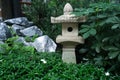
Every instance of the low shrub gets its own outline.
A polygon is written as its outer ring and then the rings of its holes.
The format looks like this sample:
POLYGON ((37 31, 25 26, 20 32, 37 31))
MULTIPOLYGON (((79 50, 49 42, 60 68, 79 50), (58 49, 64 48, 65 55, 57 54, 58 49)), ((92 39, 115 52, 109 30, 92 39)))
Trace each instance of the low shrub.
POLYGON ((105 69, 95 67, 94 65, 90 64, 81 64, 77 65, 73 64, 67 64, 62 62, 59 55, 56 53, 37 53, 33 54, 29 53, 21 53, 17 52, 19 53, 13 53, 5 55, 1 54, 0 55, 0 79, 3 80, 24 80, 26 79, 31 80, 35 79, 33 80, 110 80, 112 78, 111 75, 106 76, 104 70, 105 69))
POLYGON ((17 80, 15 79, 20 80, 29 79, 29 80, 33 79, 37 80, 35 79, 40 79, 46 74, 47 74, 48 71, 53 68, 53 66, 57 63, 55 62, 60 62, 60 59, 53 53, 38 53, 34 54, 28 53, 21 53, 17 52, 19 53, 13 53, 5 55, 0 55, 0 79, 3 80, 17 80), (44 59, 47 62, 43 62, 44 59), (54 60, 56 61, 53 61, 54 60))
POLYGON ((11 38, 7 40, 7 43, 0 45, 0 50, 4 50, 2 51, 0 51, 0 80, 111 80, 109 79, 115 80, 118 78, 117 76, 113 77, 111 73, 110 76, 108 72, 106 75, 104 69, 99 67, 99 68, 89 63, 73 64, 69 64, 63 63, 61 59, 61 55, 58 53, 39 53, 35 51, 30 47, 27 47, 27 48, 21 44, 13 43, 14 39, 15 38, 11 38))

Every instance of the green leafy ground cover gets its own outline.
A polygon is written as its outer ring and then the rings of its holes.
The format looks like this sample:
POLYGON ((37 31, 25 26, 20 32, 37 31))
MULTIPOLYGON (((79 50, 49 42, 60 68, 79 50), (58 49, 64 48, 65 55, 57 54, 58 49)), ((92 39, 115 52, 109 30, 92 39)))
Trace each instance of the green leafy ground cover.
POLYGON ((16 52, 17 53, 5 54, 0 54, 0 80, 108 80, 112 79, 116 80, 115 78, 110 75, 111 76, 106 76, 103 68, 99 68, 94 66, 95 65, 89 64, 77 64, 79 65, 71 64, 66 64, 61 61, 60 56, 56 53, 37 53, 31 54, 30 52, 26 53, 16 52), (47 62, 43 62, 42 60, 43 59, 47 62))
POLYGON ((16 40, 16 37, 15 37, 8 39, 6 43, 1 45, 0 46, 0 80, 119 80, 119 78, 120 77, 114 76, 110 73, 106 73, 104 69, 105 68, 98 67, 94 65, 89 63, 73 64, 67 64, 62 62, 61 58, 61 54, 59 53, 39 53, 34 50, 34 48, 25 46, 22 45, 24 44, 19 43, 15 43, 14 40, 16 40))
POLYGON ((75 14, 78 16, 84 15, 89 17, 88 18, 87 22, 83 24, 79 31, 82 36, 86 39, 86 43, 81 47, 89 49, 84 57, 88 59, 88 61, 84 63, 78 64, 67 64, 62 62, 61 59, 61 54, 57 53, 38 53, 34 48, 26 46, 24 46, 20 43, 16 43, 13 41, 17 38, 12 38, 7 40, 5 44, 1 45, 0 46, 0 80, 120 80, 119 74, 120 72, 120 41, 120 6, 119 4, 112 4, 111 5, 110 0, 77 0, 79 1, 71 0, 51 0, 43 4, 43 0, 31 0, 33 1, 31 6, 24 8, 29 19, 30 19, 43 30, 44 33, 47 34, 54 39, 55 39, 56 35, 60 34, 61 31, 59 25, 54 25, 50 23, 50 16, 58 16, 64 13, 62 12, 64 5, 68 2, 70 2, 74 8, 77 7, 77 9, 75 9, 75 14), (98 1, 108 2, 106 3, 100 3, 90 4, 93 2, 100 2, 98 1), (110 74, 109 74, 105 72, 110 71, 110 74), (87 3, 88 5, 85 4, 87 3), (85 8, 80 8, 83 7, 85 8))

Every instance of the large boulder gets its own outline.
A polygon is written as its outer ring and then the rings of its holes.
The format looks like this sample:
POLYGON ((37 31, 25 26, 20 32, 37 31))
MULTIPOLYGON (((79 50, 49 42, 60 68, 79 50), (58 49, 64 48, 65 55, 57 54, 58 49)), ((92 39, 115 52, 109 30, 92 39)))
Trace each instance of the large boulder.
POLYGON ((25 17, 20 17, 16 18, 10 19, 4 21, 5 23, 10 24, 15 24, 24 26, 28 26, 26 27, 33 25, 33 22, 27 21, 29 20, 25 17))
POLYGON ((26 36, 31 37, 37 35, 38 36, 42 36, 43 34, 43 32, 36 26, 32 26, 27 28, 26 28, 22 30, 19 31, 24 35, 22 36, 26 36))
POLYGON ((53 40, 51 39, 46 35, 44 36, 43 36, 36 38, 34 42, 32 44, 35 49, 39 52, 55 52, 57 46, 53 40))
POLYGON ((0 25, 0 41, 2 41, 6 40, 6 39, 11 37, 12 35, 8 27, 5 23, 1 22, 0 25))
POLYGON ((19 33, 21 32, 19 31, 24 29, 24 27, 19 25, 13 24, 11 28, 13 32, 14 33, 20 36, 23 34, 19 33))

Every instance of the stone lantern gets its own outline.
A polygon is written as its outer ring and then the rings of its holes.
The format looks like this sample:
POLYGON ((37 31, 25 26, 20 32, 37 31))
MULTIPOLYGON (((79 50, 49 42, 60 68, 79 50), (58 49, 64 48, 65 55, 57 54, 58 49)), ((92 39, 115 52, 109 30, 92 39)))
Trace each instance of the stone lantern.
POLYGON ((64 14, 58 17, 51 17, 51 23, 62 23, 62 35, 58 35, 56 39, 56 42, 61 44, 63 45, 62 54, 62 58, 63 62, 70 63, 76 63, 76 59, 75 50, 76 45, 81 44, 85 43, 84 42, 84 39, 80 36, 78 36, 78 23, 81 23, 86 21, 86 17, 84 16, 80 17, 76 17, 76 16, 72 14, 73 10, 72 6, 68 3, 65 5, 63 12, 64 10, 64 14))

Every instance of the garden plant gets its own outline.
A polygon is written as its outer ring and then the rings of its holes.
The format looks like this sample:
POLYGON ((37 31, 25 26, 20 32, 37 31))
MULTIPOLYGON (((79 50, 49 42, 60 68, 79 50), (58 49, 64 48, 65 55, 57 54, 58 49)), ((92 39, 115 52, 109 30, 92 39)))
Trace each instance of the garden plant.
POLYGON ((81 25, 80 34, 82 34, 82 35, 86 41, 85 45, 82 46, 88 50, 88 52, 86 55, 86 58, 90 59, 88 60, 98 65, 104 67, 109 71, 114 71, 119 73, 118 69, 120 69, 120 46, 119 42, 120 38, 118 37, 120 37, 119 33, 120 29, 120 6, 119 4, 107 3, 96 3, 92 4, 89 4, 91 5, 87 8, 82 8, 80 9, 76 8, 74 14, 77 14, 75 15, 79 16, 83 15, 88 17, 88 18, 87 22, 81 25))
POLYGON ((0 48, 0 80, 117 80, 120 78, 116 76, 115 76, 108 72, 105 72, 104 68, 98 67, 90 63, 73 64, 69 64, 63 63, 61 59, 61 55, 58 53, 44 53, 36 52, 36 50, 35 49, 31 47, 25 46, 21 43, 15 43, 15 40, 18 38, 16 37, 12 38, 9 38, 6 43, 2 44, 0 48))
MULTIPOLYGON (((85 40, 85 44, 78 46, 80 49, 79 48, 80 59, 82 54, 83 55, 81 60, 79 64, 67 64, 62 62, 61 57, 61 52, 59 51, 54 52, 56 53, 41 52, 37 52, 34 48, 29 46, 25 46, 21 43, 16 43, 15 40, 19 37, 13 37, 6 40, 4 44, 0 44, 0 80, 120 80, 120 48, 120 33, 119 35, 120 29, 120 5, 114 0, 76 0, 78 1, 72 0, 32 0, 32 1, 31 5, 22 7, 26 16, 36 24, 44 33, 48 35, 55 40, 56 36, 62 32, 59 31, 61 31, 60 27, 55 27, 58 26, 62 26, 60 25, 55 25, 51 24, 50 19, 51 16, 58 16, 62 14, 64 12, 62 12, 64 5, 68 2, 75 8, 73 14, 79 17, 80 16, 85 16, 87 17, 87 21, 79 26, 79 35, 82 35, 85 40)), ((29 38, 26 37, 26 40, 29 41, 29 38)), ((34 38, 31 40, 34 41, 34 38)))

